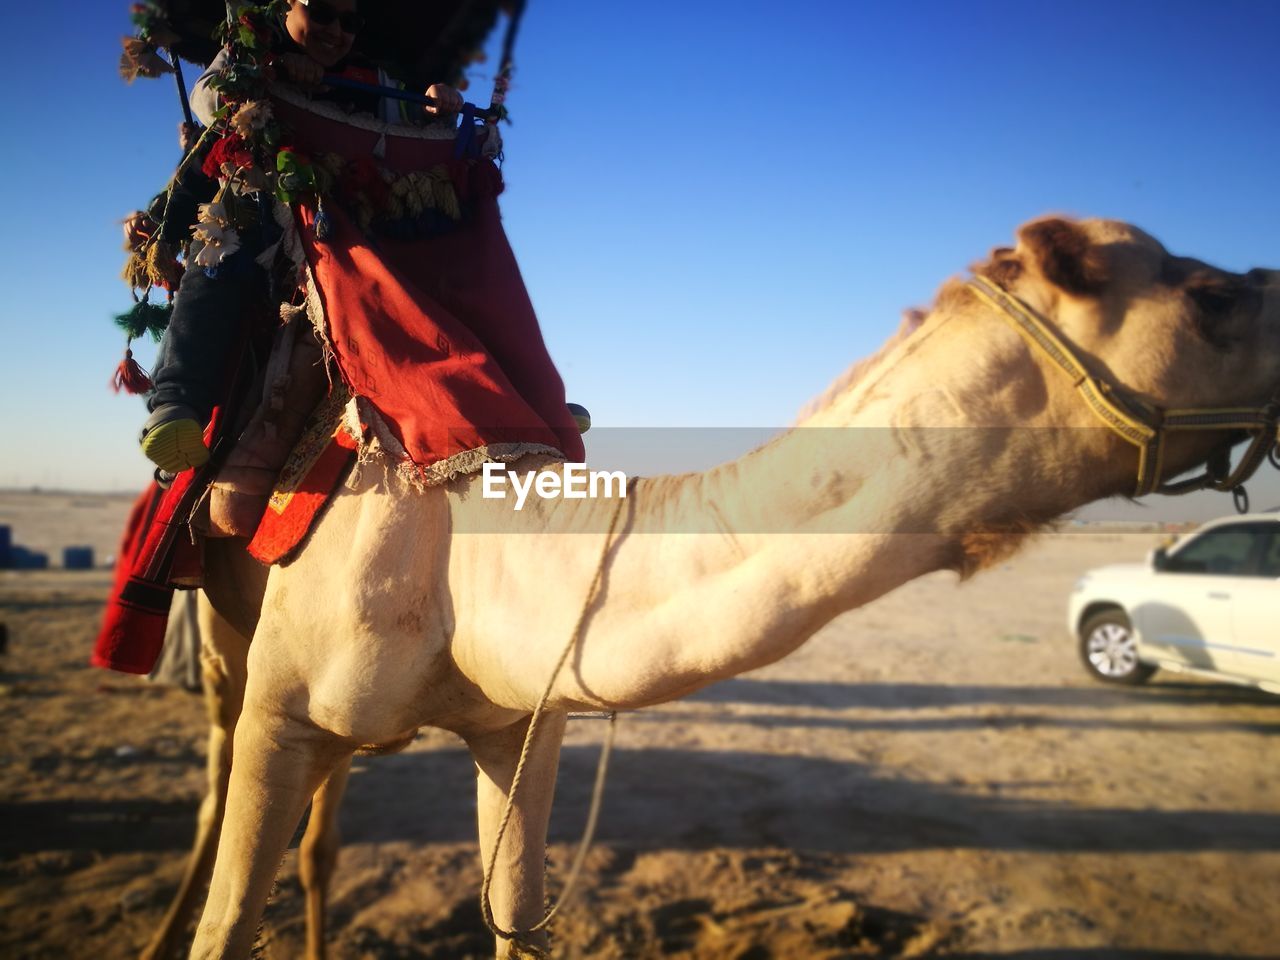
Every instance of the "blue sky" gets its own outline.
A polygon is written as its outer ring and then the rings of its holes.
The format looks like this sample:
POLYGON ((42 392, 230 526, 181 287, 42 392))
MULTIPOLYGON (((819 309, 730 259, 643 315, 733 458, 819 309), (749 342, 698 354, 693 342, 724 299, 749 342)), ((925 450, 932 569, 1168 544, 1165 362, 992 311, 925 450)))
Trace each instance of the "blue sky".
MULTIPOLYGON (((893 331, 902 308, 928 302, 941 282, 1010 237, 1017 224, 1048 211, 1113 217, 1138 223, 1173 249, 1233 269, 1280 264, 1280 4, 1268 0, 884 3, 651 0, 644 5, 532 0, 521 34, 507 143, 505 222, 571 398, 588 405, 601 427, 767 427, 787 424, 804 402, 893 331)), ((105 385, 124 345, 109 317, 127 306, 117 221, 159 189, 176 161, 177 101, 169 78, 125 86, 116 73, 120 34, 128 32, 127 3, 82 2, 19 6, 10 12, 10 36, 48 38, 52 21, 74 24, 54 42, 13 44, 9 89, 0 98, 6 145, 0 204, 12 225, 0 238, 7 304, 1 318, 6 356, 0 448, 0 484, 136 490, 150 475, 133 439, 144 414, 140 399, 112 395, 105 385)), ((488 99, 480 77, 471 98, 488 99)))

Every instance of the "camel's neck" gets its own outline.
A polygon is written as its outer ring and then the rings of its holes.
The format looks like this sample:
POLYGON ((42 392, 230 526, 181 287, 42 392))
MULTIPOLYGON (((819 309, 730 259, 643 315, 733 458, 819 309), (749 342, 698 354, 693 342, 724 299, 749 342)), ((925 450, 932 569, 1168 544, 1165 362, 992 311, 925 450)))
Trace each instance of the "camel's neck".
POLYGON ((948 317, 935 316, 863 378, 803 424, 739 460, 700 474, 639 481, 628 532, 609 574, 611 585, 581 662, 579 680, 598 698, 629 707, 668 699, 784 657, 831 619, 929 571, 978 567, 1017 534, 1113 490, 1120 484, 1114 442, 1087 427, 1088 419, 1033 360, 1016 332, 992 322, 981 356, 958 358, 959 344, 975 341, 948 327, 948 317))

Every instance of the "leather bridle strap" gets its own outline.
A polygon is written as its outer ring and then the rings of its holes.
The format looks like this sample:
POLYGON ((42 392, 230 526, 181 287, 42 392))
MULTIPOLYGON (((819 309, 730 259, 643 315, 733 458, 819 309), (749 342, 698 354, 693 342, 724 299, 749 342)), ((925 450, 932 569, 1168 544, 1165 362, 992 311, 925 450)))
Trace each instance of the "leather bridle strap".
POLYGON ((1010 320, 1021 335, 1067 373, 1089 409, 1118 436, 1139 449, 1139 461, 1135 497, 1155 492, 1174 495, 1207 488, 1225 491, 1237 489, 1262 465, 1273 445, 1280 442, 1280 387, 1265 406, 1258 408, 1221 408, 1162 410, 1122 399, 1110 384, 1091 376, 1073 349, 1058 336, 1041 317, 1025 303, 982 276, 976 276, 967 283, 975 296, 1010 320), (1241 431, 1253 435, 1253 441, 1237 468, 1231 472, 1229 455, 1234 439, 1214 454, 1204 474, 1187 480, 1162 484, 1165 442, 1169 432, 1190 430, 1241 431))
POLYGON ((1223 457, 1221 466, 1215 471, 1213 463, 1203 474, 1187 480, 1162 484, 1156 492, 1179 494, 1207 488, 1223 491, 1233 491, 1250 478, 1267 458, 1273 448, 1280 450, 1280 387, 1269 403, 1260 409, 1242 408, 1215 410, 1172 410, 1165 413, 1163 428, 1170 431, 1207 430, 1244 431, 1254 438, 1234 471, 1229 471, 1229 457, 1223 457))

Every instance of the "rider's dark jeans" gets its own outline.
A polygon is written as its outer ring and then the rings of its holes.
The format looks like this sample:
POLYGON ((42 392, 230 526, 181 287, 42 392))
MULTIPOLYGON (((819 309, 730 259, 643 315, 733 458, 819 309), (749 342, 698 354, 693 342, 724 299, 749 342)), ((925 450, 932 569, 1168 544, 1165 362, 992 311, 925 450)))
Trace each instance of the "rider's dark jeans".
POLYGON ((160 346, 152 378, 155 390, 147 398, 148 409, 153 412, 164 405, 179 404, 193 408, 202 424, 208 420, 214 407, 223 399, 230 358, 241 338, 248 318, 260 309, 267 292, 267 274, 254 260, 265 248, 262 229, 255 226, 241 231, 241 247, 221 263, 211 277, 202 266, 195 265, 193 251, 174 302, 169 324, 160 346))

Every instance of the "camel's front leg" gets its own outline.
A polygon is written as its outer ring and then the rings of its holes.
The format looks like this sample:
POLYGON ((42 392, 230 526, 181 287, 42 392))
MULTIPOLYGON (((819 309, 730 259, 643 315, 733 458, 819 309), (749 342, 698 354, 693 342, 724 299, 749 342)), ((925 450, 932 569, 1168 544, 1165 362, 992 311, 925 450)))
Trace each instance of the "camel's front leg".
POLYGON ((249 957, 257 927, 278 867, 288 843, 313 793, 350 751, 349 744, 307 722, 285 714, 270 697, 258 692, 259 682, 251 666, 244 708, 234 737, 234 756, 225 815, 209 895, 191 954, 192 960, 232 960, 249 957))
POLYGON ((198 599, 198 621, 201 638, 200 654, 203 693, 210 724, 207 764, 208 790, 198 814, 196 839, 183 878, 160 927, 141 956, 143 960, 162 960, 174 955, 185 934, 213 865, 222 823, 232 759, 232 738, 243 702, 249 641, 216 612, 202 592, 198 599))
MULTIPOLYGON (((566 717, 565 713, 549 712, 542 716, 520 781, 512 811, 493 870, 489 892, 494 921, 498 928, 507 931, 527 931, 541 921, 544 913, 544 873, 546 838, 566 717)), ((488 867, 528 726, 527 720, 491 734, 469 737, 467 741, 477 766, 479 839, 482 863, 488 867)), ((518 938, 522 945, 545 949, 548 943, 545 931, 518 938)), ((513 955, 513 943, 499 936, 496 955, 503 959, 513 955)))
POLYGON ((309 822, 299 850, 299 870, 306 901, 307 960, 324 960, 325 911, 329 886, 339 853, 340 841, 338 814, 350 770, 350 756, 340 762, 313 797, 309 822))

